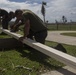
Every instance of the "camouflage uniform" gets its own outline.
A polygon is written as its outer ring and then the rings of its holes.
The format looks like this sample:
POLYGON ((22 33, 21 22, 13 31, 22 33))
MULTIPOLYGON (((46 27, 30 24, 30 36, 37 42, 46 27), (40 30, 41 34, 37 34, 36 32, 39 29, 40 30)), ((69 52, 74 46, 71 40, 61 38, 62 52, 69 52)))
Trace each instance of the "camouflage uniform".
POLYGON ((6 10, 0 9, 0 17, 2 17, 2 28, 7 29, 8 29, 8 12, 6 10))
POLYGON ((23 13, 23 19, 25 22, 28 18, 30 21, 30 28, 29 35, 26 37, 33 39, 33 37, 34 37, 36 41, 44 44, 45 43, 45 39, 47 36, 47 27, 46 29, 45 25, 41 19, 35 14, 31 11, 29 10, 25 10, 23 13))

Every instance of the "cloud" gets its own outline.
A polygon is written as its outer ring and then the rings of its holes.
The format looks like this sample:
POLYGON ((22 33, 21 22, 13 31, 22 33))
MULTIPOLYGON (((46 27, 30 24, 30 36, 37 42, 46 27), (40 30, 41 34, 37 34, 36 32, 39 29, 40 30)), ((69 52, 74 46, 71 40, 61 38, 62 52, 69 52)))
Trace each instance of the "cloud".
POLYGON ((50 15, 50 20, 54 21, 56 18, 58 21, 61 20, 61 18, 63 15, 66 16, 69 22, 71 19, 73 20, 76 21, 76 16, 75 15, 76 15, 75 13, 76 13, 76 0, 53 0, 53 1, 51 1, 48 3, 49 7, 47 8, 47 11, 49 11, 49 12, 47 12, 48 15, 50 15), (73 13, 71 14, 71 13, 73 13), (72 15, 72 14, 74 14, 72 15))
POLYGON ((19 1, 18 3, 18 0, 17 1, 13 0, 0 0, 0 8, 6 9, 7 11, 11 11, 11 10, 15 11, 17 9, 29 9, 33 11, 35 13, 42 19, 43 19, 43 17, 41 13, 41 5, 42 1, 46 1, 45 2, 47 1, 47 6, 45 6, 46 12, 46 17, 45 15, 46 19, 47 20, 50 22, 55 22, 55 20, 56 20, 60 21, 62 16, 63 16, 63 15, 67 17, 67 18, 69 22, 71 18, 72 20, 76 21, 76 0, 25 0, 25 2, 24 2, 19 1))

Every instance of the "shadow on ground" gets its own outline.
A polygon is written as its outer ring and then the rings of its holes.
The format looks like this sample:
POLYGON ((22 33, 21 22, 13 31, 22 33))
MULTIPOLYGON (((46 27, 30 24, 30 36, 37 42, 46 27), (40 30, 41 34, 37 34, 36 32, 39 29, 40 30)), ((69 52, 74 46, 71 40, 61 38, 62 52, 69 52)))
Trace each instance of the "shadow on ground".
POLYGON ((22 57, 26 57, 32 61, 35 61, 40 63, 44 65, 45 65, 46 68, 51 69, 51 68, 56 69, 61 67, 62 66, 54 65, 53 66, 50 62, 46 61, 50 59, 48 58, 51 58, 46 55, 30 47, 26 45, 24 45, 24 48, 17 48, 16 51, 20 52, 22 57))
POLYGON ((66 49, 64 48, 62 44, 59 43, 55 48, 56 49, 65 53, 67 53, 66 49))
POLYGON ((63 68, 59 69, 57 71, 62 74, 65 75, 76 75, 76 74, 72 72, 67 69, 63 68))

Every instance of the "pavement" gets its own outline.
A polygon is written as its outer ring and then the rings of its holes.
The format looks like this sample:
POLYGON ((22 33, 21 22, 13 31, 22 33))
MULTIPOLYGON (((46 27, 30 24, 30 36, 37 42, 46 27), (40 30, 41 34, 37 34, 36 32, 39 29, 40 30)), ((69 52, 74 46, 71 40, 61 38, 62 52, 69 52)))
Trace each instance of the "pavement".
POLYGON ((51 71, 40 75, 76 75, 76 70, 68 66, 66 66, 62 68, 57 70, 51 71))
POLYGON ((72 33, 70 32, 76 33, 76 31, 48 31, 48 35, 46 39, 46 40, 56 42, 65 44, 70 45, 75 45, 76 47, 76 37, 70 36, 59 35, 62 33, 72 33))
MULTIPOLYGON (((72 33, 70 32, 76 33, 76 31, 48 31, 48 35, 46 39, 46 40, 51 41, 57 42, 60 43, 69 45, 73 45, 76 46, 76 37, 70 36, 59 35, 62 33, 72 33)), ((68 66, 64 66, 63 68, 57 70, 51 71, 40 75, 76 75, 76 70, 68 66)))

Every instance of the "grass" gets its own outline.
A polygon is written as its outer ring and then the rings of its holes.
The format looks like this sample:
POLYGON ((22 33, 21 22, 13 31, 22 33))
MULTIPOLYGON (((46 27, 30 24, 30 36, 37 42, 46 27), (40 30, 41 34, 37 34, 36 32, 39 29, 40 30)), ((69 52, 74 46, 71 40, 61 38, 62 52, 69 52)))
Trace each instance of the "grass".
MULTIPOLYGON (((63 63, 61 63, 58 61, 43 54, 34 49, 27 46, 25 46, 21 48, 5 49, 0 49, 0 75, 40 75, 42 73, 46 72, 50 70, 54 70, 62 67, 65 66, 63 63)), ((72 46, 63 44, 61 44, 63 47, 67 52, 69 54, 76 57, 76 46, 72 46)), ((58 43, 54 42, 52 42, 46 41, 46 45, 50 47, 54 47, 53 48, 57 47, 58 43)), ((69 26, 66 27, 66 25, 64 26, 60 26, 59 24, 59 28, 58 30, 70 30, 69 26)), ((57 28, 55 24, 55 26, 53 25, 49 25, 48 28, 50 30, 57 30, 57 28)), ((11 36, 5 35, 0 35, 0 38, 8 38, 11 36)), ((71 30, 75 30, 76 28, 76 26, 72 27, 71 26, 71 30)))
POLYGON ((59 24, 57 29, 57 25, 55 24, 53 25, 47 25, 48 30, 74 30, 72 31, 76 30, 76 25, 72 25, 68 24, 64 25, 59 24))
MULTIPOLYGON (((0 52, 0 75, 30 75, 28 74, 33 75, 40 75, 40 74, 45 72, 51 70, 57 69, 65 65, 61 63, 60 62, 55 60, 55 59, 49 57, 41 53, 34 49, 27 46, 25 46, 21 48, 6 49, 1 49, 0 52)), ((66 50, 68 54, 75 56, 76 56, 76 46, 61 45, 66 49, 66 50)), ((47 45, 54 48, 58 45, 58 43, 46 41, 46 45, 47 45)), ((3 35, 1 36, 0 34, 0 38, 2 38, 2 36, 6 37, 6 34, 5 36, 3 35)))
POLYGON ((71 36, 76 37, 76 33, 61 33, 61 35, 71 36))
MULTIPOLYGON (((76 46, 67 45, 65 44, 61 44, 67 52, 67 54, 69 54, 76 57, 76 46)), ((52 47, 55 48, 58 44, 59 43, 53 42, 46 41, 46 43, 47 45, 52 47)))
POLYGON ((17 49, 13 50, 0 52, 0 68, 3 70, 0 70, 0 75, 23 75, 24 74, 29 75, 29 73, 32 75, 38 75, 36 74, 40 75, 40 73, 45 72, 47 70, 51 69, 55 69, 59 67, 60 67, 59 61, 58 63, 56 60, 52 59, 53 60, 46 58, 48 57, 44 55, 36 51, 36 52, 31 49, 31 51, 27 50, 24 50, 20 52, 20 50, 17 51, 17 49), (27 69, 19 66, 23 66, 28 68, 30 69, 27 69), (48 63, 47 61, 48 59, 48 63), (17 67, 18 66, 20 67, 17 67))

